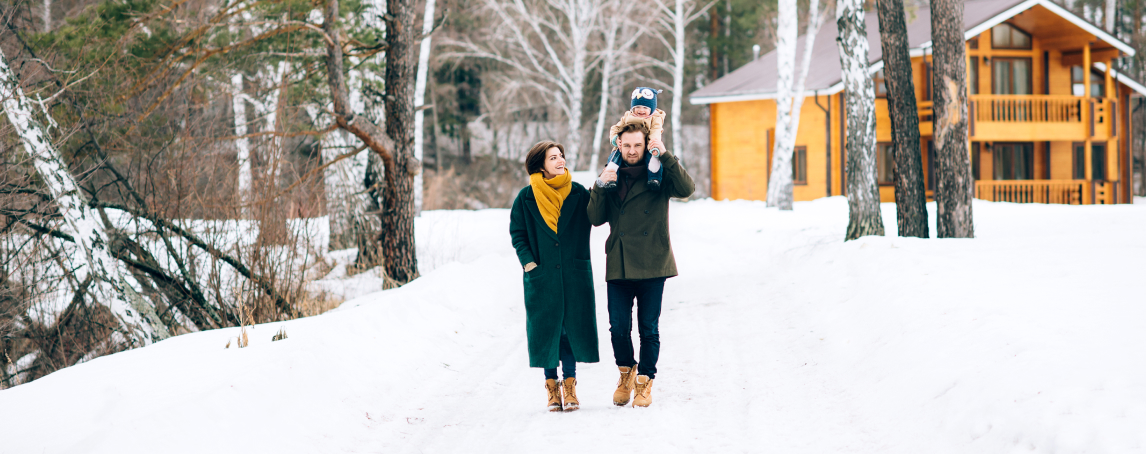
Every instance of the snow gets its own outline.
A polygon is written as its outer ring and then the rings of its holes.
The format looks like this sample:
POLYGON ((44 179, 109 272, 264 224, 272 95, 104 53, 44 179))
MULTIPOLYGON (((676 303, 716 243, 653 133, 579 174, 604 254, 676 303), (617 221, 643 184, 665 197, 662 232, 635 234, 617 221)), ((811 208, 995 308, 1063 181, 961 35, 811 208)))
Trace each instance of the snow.
MULTIPOLYGON (((929 240, 888 236, 842 242, 847 222, 845 198, 796 203, 794 212, 782 212, 746 201, 673 203, 671 227, 681 276, 667 281, 662 318, 662 351, 649 409, 617 408, 610 403, 617 373, 611 360, 603 276, 605 227, 593 231, 593 254, 602 363, 578 365, 580 412, 546 413, 541 370, 527 368, 520 269, 509 243, 507 210, 424 212, 416 226, 423 277, 404 287, 354 298, 325 315, 249 328, 250 347, 223 349, 237 328, 182 335, 143 348, 99 358, 0 393, 0 452, 236 452, 312 453, 317 452, 594 452, 624 448, 647 452, 769 452, 792 453, 1143 452, 1146 443, 1146 365, 1137 356, 1146 341, 1146 312, 1141 263, 1146 247, 1146 204, 1083 207, 974 202, 977 239, 929 240), (282 327, 289 339, 273 343, 270 339, 282 327)), ((896 230, 894 204, 880 207, 891 235, 896 230)))

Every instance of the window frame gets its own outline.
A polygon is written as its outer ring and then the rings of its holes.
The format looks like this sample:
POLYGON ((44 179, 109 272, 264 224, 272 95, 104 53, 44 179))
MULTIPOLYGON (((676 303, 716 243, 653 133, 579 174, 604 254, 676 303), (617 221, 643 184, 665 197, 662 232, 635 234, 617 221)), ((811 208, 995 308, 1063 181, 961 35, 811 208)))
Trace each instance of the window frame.
POLYGON ((807 146, 795 146, 793 150, 792 163, 792 168, 793 174, 792 179, 794 185, 807 185, 807 146))
MULTIPOLYGON (((1091 94, 1091 98, 1102 98, 1106 96, 1105 74, 1091 68, 1090 74, 1091 94)), ((1084 94, 1075 94, 1074 90, 1076 85, 1084 85, 1083 81, 1076 79, 1076 68, 1080 71, 1085 72, 1082 65, 1070 65, 1071 96, 1084 96, 1084 94)))
POLYGON ((994 49, 1021 50, 1029 50, 1033 49, 1033 38, 1032 34, 1009 22, 1003 22, 991 28, 991 48, 994 49), (1007 46, 995 46, 996 36, 996 29, 1001 27, 1009 27, 1012 31, 1016 31, 1027 37, 1027 47, 1016 47, 1013 43, 1013 34, 1008 36, 1008 40, 1011 44, 1007 46))

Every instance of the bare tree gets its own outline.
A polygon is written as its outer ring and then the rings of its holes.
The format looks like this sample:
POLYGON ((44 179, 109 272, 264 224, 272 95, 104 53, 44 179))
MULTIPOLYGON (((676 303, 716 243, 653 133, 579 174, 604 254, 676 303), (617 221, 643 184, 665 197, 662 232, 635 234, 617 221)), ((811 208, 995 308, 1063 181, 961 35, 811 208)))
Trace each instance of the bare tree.
MULTIPOLYGON (((111 242, 97 213, 88 205, 70 171, 53 145, 45 129, 35 118, 31 100, 25 96, 15 75, 8 66, 6 57, 0 51, 0 95, 6 115, 13 126, 40 177, 60 210, 66 225, 63 233, 71 237, 80 247, 86 261, 85 267, 68 255, 66 260, 78 283, 76 298, 82 298, 85 293, 98 303, 107 306, 122 325, 122 333, 131 343, 144 344, 164 339, 170 335, 150 304, 138 296, 136 279, 129 273, 125 273, 120 262, 114 259, 109 249, 111 242)), ((43 115, 52 123, 50 115, 44 110, 43 115)))
POLYGON ((868 47, 862 0, 840 0, 837 7, 838 44, 846 99, 847 137, 846 145, 849 212, 849 222, 845 240, 851 240, 868 235, 884 235, 884 228, 880 212, 880 199, 877 182, 875 149, 876 145, 874 101, 875 95, 868 60, 868 47))
POLYGON ((783 210, 791 210, 793 201, 792 156, 798 131, 801 110, 805 97, 805 85, 810 65, 815 38, 831 5, 821 15, 819 0, 809 1, 808 23, 805 35, 804 51, 798 76, 795 73, 798 15, 796 0, 780 0, 777 18, 778 28, 776 39, 778 66, 776 131, 772 167, 768 181, 767 206, 778 207, 783 210))
MULTIPOLYGON (((426 0, 424 8, 422 35, 419 51, 419 56, 415 84, 415 91, 414 106, 415 110, 414 125, 414 157, 420 161, 423 160, 424 134, 424 114, 425 96, 429 66, 429 60, 432 47, 430 34, 433 28, 435 5, 435 0, 426 0)), ((421 173, 414 178, 414 200, 416 214, 421 211, 423 185, 421 173)))
POLYGON ((589 61, 591 38, 595 31, 603 0, 483 0, 482 7, 494 17, 495 25, 488 29, 489 34, 476 41, 472 37, 448 42, 458 50, 446 53, 444 57, 480 58, 500 62, 517 72, 525 83, 537 90, 539 96, 552 97, 551 105, 563 112, 567 123, 566 156, 569 168, 576 169, 582 148, 581 131, 583 102, 589 61))
POLYGON ((942 238, 974 238, 972 207, 974 183, 971 173, 967 131, 968 104, 966 80, 966 59, 963 29, 964 8, 962 0, 931 0, 931 19, 933 50, 934 124, 934 142, 936 149, 936 177, 935 198, 937 209, 937 237, 942 238))
POLYGON ((603 42, 599 55, 601 67, 600 103, 593 140, 587 150, 591 155, 588 168, 595 171, 599 164, 599 151, 607 126, 607 109, 609 99, 612 93, 610 84, 617 74, 630 71, 640 64, 626 58, 627 49, 631 48, 643 33, 643 28, 634 26, 631 14, 640 6, 637 2, 622 0, 607 0, 602 11, 601 31, 603 42))
POLYGON ((926 197, 921 158, 918 116, 907 35, 905 13, 902 0, 879 0, 877 5, 887 96, 891 125, 894 159, 894 176, 897 213, 898 236, 928 238, 928 216, 926 208, 926 197))
POLYGON ((671 66, 666 62, 660 62, 659 66, 671 74, 673 80, 671 88, 672 100, 671 112, 669 112, 672 138, 671 146, 678 158, 683 158, 683 142, 681 138, 681 126, 682 101, 685 95, 684 91, 685 65, 687 54, 687 28, 692 22, 701 17, 715 4, 714 0, 702 6, 698 0, 678 0, 670 7, 666 0, 654 0, 658 11, 657 22, 660 33, 653 34, 664 46, 672 60, 671 66))

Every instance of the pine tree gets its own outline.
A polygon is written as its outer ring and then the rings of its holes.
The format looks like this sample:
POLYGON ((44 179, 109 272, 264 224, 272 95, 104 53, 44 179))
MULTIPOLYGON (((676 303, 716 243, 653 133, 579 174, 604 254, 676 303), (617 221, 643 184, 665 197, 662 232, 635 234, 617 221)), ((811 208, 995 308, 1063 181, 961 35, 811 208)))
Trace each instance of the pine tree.
POLYGON ((962 0, 931 0, 931 19, 933 50, 934 143, 937 163, 935 197, 937 208, 937 237, 942 238, 974 238, 972 211, 973 182, 968 145, 968 107, 964 35, 962 30, 964 9, 962 0))

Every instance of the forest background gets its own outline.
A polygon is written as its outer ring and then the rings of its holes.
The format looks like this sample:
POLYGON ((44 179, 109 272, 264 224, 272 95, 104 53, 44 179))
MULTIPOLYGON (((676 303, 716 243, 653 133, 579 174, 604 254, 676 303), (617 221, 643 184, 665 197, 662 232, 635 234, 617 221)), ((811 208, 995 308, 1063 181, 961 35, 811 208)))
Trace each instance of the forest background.
MULTIPOLYGON (((697 198, 708 197, 708 108, 687 103, 687 94, 774 49, 777 2, 756 0, 435 0, 350 0, 338 3, 291 0, 33 0, 0 3, 0 51, 94 215, 108 232, 106 246, 162 329, 169 335, 314 315, 337 305, 340 299, 308 285, 340 267, 333 251, 357 250, 342 273, 378 273, 389 287, 417 277, 416 263, 397 271, 381 266, 387 226, 387 162, 339 119, 358 115, 381 128, 408 128, 421 155, 391 166, 408 168, 415 187, 414 210, 506 208, 527 178, 522 161, 530 145, 544 138, 565 143, 573 169, 598 169, 611 148, 604 133, 629 105, 629 92, 638 85, 662 89, 659 105, 671 115, 665 141, 699 182, 697 198), (412 67, 387 67, 388 27, 406 34, 412 67), (409 79, 419 120, 391 116, 409 99, 387 92, 386 81, 398 76, 409 79), (423 100, 414 77, 418 68, 425 71, 423 100), (335 74, 329 69, 334 48, 342 68, 335 74), (337 78, 345 78, 345 101, 338 98, 337 78)), ((62 368, 155 339, 132 336, 115 310, 88 292, 76 257, 84 255, 43 175, 37 174, 16 126, 0 123, 0 389, 28 382, 62 368)), ((1116 34, 1140 51, 1122 62, 1124 72, 1146 80, 1146 0, 1062 0, 1063 5, 1099 25, 1113 11, 1116 34)), ((1135 105, 1134 193, 1145 196, 1146 108, 1135 105)), ((920 0, 904 1, 909 16, 926 4, 920 0)), ((802 1, 799 29, 804 30, 808 5, 802 1)))

